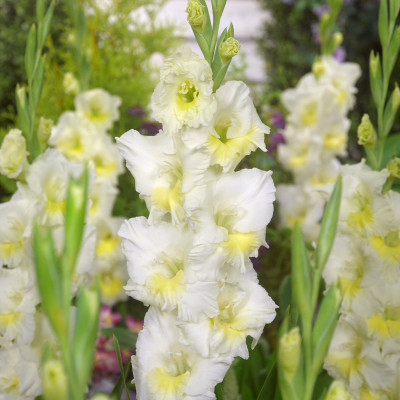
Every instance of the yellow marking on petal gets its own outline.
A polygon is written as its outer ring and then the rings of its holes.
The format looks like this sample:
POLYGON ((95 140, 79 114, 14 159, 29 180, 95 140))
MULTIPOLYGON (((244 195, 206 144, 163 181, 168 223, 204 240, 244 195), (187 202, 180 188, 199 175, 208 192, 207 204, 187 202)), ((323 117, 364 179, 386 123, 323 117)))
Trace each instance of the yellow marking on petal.
POLYGON ((191 108, 197 103, 197 99, 199 95, 199 91, 193 82, 189 80, 184 80, 178 85, 176 99, 176 104, 179 110, 183 112, 187 111, 191 108))
POLYGON ((314 125, 317 121, 318 113, 317 115, 318 107, 318 106, 316 102, 310 102, 304 106, 303 110, 300 117, 302 124, 307 126, 314 125))
POLYGON ((299 167, 303 165, 306 161, 307 156, 307 152, 306 151, 298 155, 291 156, 289 159, 289 164, 293 167, 299 167))
POLYGON ((81 133, 78 131, 73 130, 67 138, 58 140, 56 146, 57 144, 57 149, 61 151, 63 155, 70 159, 74 159, 82 155, 85 150, 82 142, 81 133))
POLYGON ((147 282, 147 285, 153 294, 153 296, 157 298, 159 302, 163 302, 166 300, 171 303, 176 305, 178 299, 182 293, 185 289, 184 280, 184 274, 183 270, 179 270, 176 274, 171 277, 164 275, 160 273, 155 273, 151 275, 147 282))
POLYGON ((360 211, 356 212, 349 213, 348 219, 350 223, 356 227, 361 228, 366 226, 373 222, 374 218, 374 217, 371 211, 371 207, 369 203, 370 202, 366 203, 361 207, 360 211))
POLYGON ((335 79, 331 81, 336 90, 337 88, 338 93, 335 97, 335 101, 340 104, 344 103, 346 101, 347 97, 347 93, 345 89, 343 89, 341 82, 335 79))
POLYGON ((22 249, 23 245, 21 241, 17 241, 19 242, 4 242, 0 244, 0 250, 1 258, 4 260, 8 260, 11 256, 13 254, 16 252, 20 251, 22 249))
POLYGON ((13 313, 1 314, 0 317, 0 324, 4 326, 7 326, 13 323, 20 318, 21 312, 15 312, 13 313))
POLYGON ((176 222, 185 220, 185 213, 183 209, 182 202, 181 184, 181 180, 177 180, 173 188, 167 187, 158 187, 153 190, 151 198, 153 206, 157 209, 163 211, 171 213, 172 219, 176 222))
POLYGON ((106 177, 111 175, 116 171, 117 167, 117 163, 114 161, 110 161, 99 155, 94 156, 92 160, 95 166, 95 169, 97 176, 102 177, 106 177))
POLYGON ((345 379, 349 379, 350 376, 354 373, 358 373, 361 369, 365 362, 365 358, 358 359, 357 357, 349 358, 341 356, 332 353, 327 355, 326 362, 333 365, 345 379))
POLYGON ((213 127, 220 136, 209 135, 205 144, 207 148, 210 152, 214 163, 224 166, 230 162, 240 159, 249 154, 257 148, 257 146, 254 142, 255 134, 259 128, 257 126, 253 126, 249 131, 242 136, 231 138, 226 138, 227 130, 229 127, 229 123, 225 121, 225 122, 213 127))
POLYGON ((119 238, 115 236, 109 235, 109 236, 102 238, 100 238, 96 246, 96 254, 97 256, 101 256, 112 253, 118 248, 120 241, 119 243, 119 238))
POLYGON ((348 298, 352 299, 359 293, 361 289, 360 285, 359 285, 362 279, 363 278, 360 278, 353 280, 346 277, 340 276, 339 279, 340 283, 344 296, 348 297, 348 298))
POLYGON ((383 238, 379 236, 374 236, 370 238, 370 242, 373 247, 377 250, 381 257, 385 259, 389 258, 394 262, 400 261, 400 246, 399 231, 391 231, 383 238))
POLYGON ((63 214, 65 210, 66 201, 65 200, 59 201, 53 201, 48 199, 46 203, 46 211, 51 214, 59 214, 59 213, 63 214))
POLYGON ((340 150, 346 147, 347 141, 347 136, 342 133, 329 133, 324 136, 323 141, 323 147, 328 150, 340 150))
POLYGON ((228 237, 227 241, 223 242, 222 246, 228 249, 231 253, 236 254, 242 254, 247 255, 259 247, 259 243, 258 234, 254 232, 243 233, 239 232, 228 233, 228 237))
POLYGON ((367 326, 370 334, 372 333, 376 333, 381 339, 386 339, 390 337, 390 333, 388 325, 381 314, 380 313, 376 313, 371 317, 366 319, 367 326))
POLYGON ((94 99, 90 101, 88 110, 84 112, 85 117, 89 119, 90 121, 94 123, 98 123, 103 121, 109 118, 109 114, 105 111, 101 103, 101 102, 96 99, 94 99))
POLYGON ((163 367, 157 367, 150 371, 147 376, 148 380, 148 386, 153 395, 157 396, 156 398, 165 398, 166 396, 169 398, 183 398, 184 391, 188 381, 190 377, 190 372, 186 371, 178 375, 169 374, 163 367))
POLYGON ((123 292, 123 283, 121 279, 113 274, 108 272, 104 272, 100 274, 100 285, 101 295, 107 298, 113 298, 122 292, 123 292))
POLYGON ((334 176, 321 173, 317 173, 317 174, 312 175, 309 182, 315 186, 319 186, 317 187, 324 185, 328 183, 333 183, 336 179, 336 177, 334 176))

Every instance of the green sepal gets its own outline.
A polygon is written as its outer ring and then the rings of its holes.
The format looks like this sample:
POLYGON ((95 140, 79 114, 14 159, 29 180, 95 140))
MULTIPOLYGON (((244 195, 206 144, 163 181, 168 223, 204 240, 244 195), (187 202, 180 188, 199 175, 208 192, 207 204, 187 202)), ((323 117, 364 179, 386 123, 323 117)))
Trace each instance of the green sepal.
MULTIPOLYGON (((71 358, 74 363, 74 380, 73 385, 78 385, 80 393, 85 393, 86 387, 88 385, 93 363, 93 356, 97 332, 100 307, 100 290, 97 282, 93 288, 86 288, 82 286, 79 287, 78 295, 76 304, 76 308, 73 338, 71 345, 71 358)), ((73 378, 69 377, 70 381, 73 378)))
POLYGON ((51 1, 50 6, 49 6, 43 19, 43 21, 40 21, 38 29, 38 48, 41 50, 45 42, 49 32, 50 26, 54 11, 54 7, 55 7, 54 1, 51 1))
POLYGON ((292 298, 294 303, 298 309, 303 322, 310 321, 312 317, 311 302, 311 268, 304 239, 299 225, 296 223, 292 233, 291 259, 292 269, 292 298))
POLYGON ((30 94, 33 107, 36 109, 39 102, 42 90, 44 78, 44 74, 45 56, 42 56, 42 57, 38 59, 35 71, 35 78, 32 83, 31 92, 30 94))
POLYGON ((28 102, 25 89, 17 84, 16 89, 16 100, 18 119, 18 125, 24 135, 27 142, 28 149, 30 147, 31 139, 29 136, 30 126, 30 116, 28 108, 28 102))
POLYGON ((381 66, 380 57, 379 53, 375 55, 373 51, 371 51, 370 56, 370 63, 369 61, 370 69, 370 84, 371 90, 375 104, 379 108, 382 101, 382 94, 383 90, 382 85, 383 85, 382 78, 382 73, 381 66))
POLYGON ((26 46, 25 55, 25 68, 27 76, 28 82, 31 83, 34 76, 35 64, 36 57, 37 41, 36 29, 35 25, 32 25, 29 32, 26 46))
POLYGON ((384 64, 384 76, 385 76, 387 80, 390 76, 392 72, 396 62, 398 55, 400 40, 400 32, 398 26, 393 32, 390 42, 387 57, 383 60, 387 61, 384 64))
MULTIPOLYGON (((121 373, 122 376, 125 376, 125 373, 123 365, 121 356, 121 352, 118 340, 115 336, 116 335, 113 335, 113 339, 114 347, 117 357, 121 373)), ((126 384, 126 380, 124 380, 123 385, 125 392, 125 397, 127 400, 131 400, 130 399, 128 391, 126 384)))
POLYGON ((85 218, 87 204, 89 175, 88 168, 89 167, 85 166, 82 174, 78 179, 71 177, 70 179, 67 192, 65 223, 64 250, 62 256, 62 260, 63 270, 66 276, 72 276, 73 271, 80 249, 83 235, 85 218))
POLYGON ((62 310, 62 302, 61 295, 60 278, 59 261, 57 257, 51 231, 48 229, 44 230, 40 228, 35 224, 33 228, 33 248, 38 287, 41 299, 42 306, 48 318, 53 329, 57 336, 65 334, 67 325, 62 310))
POLYGON ((396 156, 400 156, 400 133, 395 133, 397 134, 393 134, 389 135, 385 142, 384 152, 383 153, 382 164, 385 165, 389 162, 390 159, 396 156))
MULTIPOLYGON (((207 4, 206 4, 205 0, 198 0, 204 7, 206 15, 206 23, 204 27, 204 29, 201 35, 202 35, 205 40, 207 44, 207 49, 210 46, 213 32, 210 16, 207 4)), ((195 30, 192 31, 195 32, 195 30)), ((197 41, 197 36, 196 39, 197 41)))
POLYGON ((325 265, 330 253, 334 241, 340 208, 341 195, 342 189, 342 177, 339 175, 331 196, 326 207, 323 215, 319 237, 316 252, 317 269, 322 270, 325 265))
POLYGON ((45 0, 37 0, 36 3, 36 18, 38 22, 42 21, 44 15, 45 5, 45 0))
POLYGON ((212 64, 212 68, 214 80, 215 83, 215 77, 217 76, 223 65, 220 55, 218 50, 220 45, 227 37, 227 28, 225 28, 221 34, 218 41, 212 64))
POLYGON ((323 299, 320 306, 313 329, 312 336, 312 343, 314 358, 313 356, 312 369, 314 376, 317 376, 327 353, 329 346, 336 324, 338 318, 340 305, 342 300, 342 294, 339 287, 331 286, 328 290, 323 299))
POLYGON ((197 32, 192 28, 193 33, 198 44, 202 52, 205 59, 209 62, 211 61, 211 56, 209 48, 209 45, 204 35, 200 34, 197 32))

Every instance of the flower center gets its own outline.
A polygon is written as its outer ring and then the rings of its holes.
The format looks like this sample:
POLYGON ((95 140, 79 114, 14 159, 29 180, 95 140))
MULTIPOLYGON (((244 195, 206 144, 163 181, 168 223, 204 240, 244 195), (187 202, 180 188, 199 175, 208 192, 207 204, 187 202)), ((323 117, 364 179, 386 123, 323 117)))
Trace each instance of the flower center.
POLYGON ((178 97, 182 102, 186 104, 191 103, 196 100, 199 94, 199 92, 193 82, 189 80, 185 80, 179 85, 178 90, 178 97))

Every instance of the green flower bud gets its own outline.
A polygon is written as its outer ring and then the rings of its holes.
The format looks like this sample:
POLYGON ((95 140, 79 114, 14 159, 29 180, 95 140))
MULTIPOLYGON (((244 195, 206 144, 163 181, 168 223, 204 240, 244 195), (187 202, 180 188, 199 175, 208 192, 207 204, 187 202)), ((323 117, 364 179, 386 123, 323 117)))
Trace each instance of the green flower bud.
POLYGON ((312 67, 312 71, 316 79, 318 79, 323 75, 325 71, 325 67, 323 62, 320 61, 320 59, 318 59, 313 63, 312 67))
POLYGON ((387 167, 391 177, 395 178, 400 179, 400 159, 399 157, 395 157, 388 162, 387 167))
POLYGON ((60 360, 50 359, 44 364, 42 374, 42 379, 44 396, 46 400, 62 400, 67 399, 68 390, 67 387, 67 378, 62 364, 60 360))
POLYGON ((207 19, 205 11, 205 7, 197 0, 188 0, 186 11, 188 15, 187 16, 187 21, 195 31, 201 34, 203 32, 207 19))
POLYGON ((395 87, 395 88, 393 92, 393 97, 392 108, 393 112, 396 112, 398 109, 400 105, 400 90, 396 82, 395 87))
POLYGON ((17 84, 16 93, 16 95, 21 106, 22 107, 26 106, 25 105, 26 99, 26 91, 24 87, 17 84))
POLYGON ((353 396, 347 391, 343 382, 339 381, 333 381, 325 398, 325 400, 354 400, 353 396))
POLYGON ((366 146, 371 148, 375 145, 376 139, 376 133, 373 126, 371 122, 368 114, 364 114, 362 118, 362 120, 357 130, 358 142, 358 144, 366 146))
POLYGON ((377 75, 378 62, 379 62, 378 56, 373 52, 371 52, 370 61, 370 70, 372 73, 373 77, 376 77, 377 75))
POLYGON ((335 48, 339 46, 343 41, 343 37, 342 33, 338 32, 336 32, 333 34, 333 38, 334 46, 335 48))
POLYGON ((70 95, 75 96, 79 94, 80 90, 79 83, 73 73, 69 72, 68 72, 64 74, 63 83, 63 87, 65 92, 70 95))
POLYGON ((111 397, 104 393, 97 393, 93 395, 90 400, 111 400, 111 397))
POLYGON ((223 41, 219 47, 219 54, 221 58, 223 63, 226 64, 232 58, 239 53, 241 47, 239 43, 235 38, 231 37, 230 37, 223 41))
POLYGON ((297 370, 300 359, 301 347, 301 338, 299 330, 299 327, 295 327, 289 332, 283 335, 280 340, 278 354, 278 361, 283 371, 290 380, 297 370))
POLYGON ((48 140, 49 139, 51 134, 51 130, 54 124, 52 120, 41 117, 39 123, 38 130, 38 134, 37 132, 39 142, 41 147, 44 148, 46 147, 48 140))

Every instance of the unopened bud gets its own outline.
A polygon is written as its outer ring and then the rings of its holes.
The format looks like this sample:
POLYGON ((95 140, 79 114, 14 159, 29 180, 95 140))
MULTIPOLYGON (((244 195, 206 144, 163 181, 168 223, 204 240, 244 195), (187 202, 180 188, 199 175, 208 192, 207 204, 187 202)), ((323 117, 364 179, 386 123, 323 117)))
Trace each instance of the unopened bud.
POLYGON ((325 71, 325 66, 323 62, 318 59, 313 63, 312 67, 312 71, 316 79, 320 79, 318 78, 323 75, 325 71))
POLYGON ((387 167, 391 177, 395 178, 400 179, 400 159, 399 157, 395 157, 388 162, 387 167))
POLYGON ((64 370, 63 366, 60 360, 51 359, 46 362, 43 367, 42 375, 42 379, 44 396, 46 400, 62 400, 67 399, 68 392, 67 385, 67 379, 64 370))
POLYGON ((298 367, 300 359, 301 347, 301 338, 299 330, 299 327, 295 327, 289 332, 283 335, 279 342, 278 359, 279 364, 286 375, 290 380, 292 378, 296 371, 298 367))
POLYGON ((93 395, 90 400, 111 400, 111 397, 106 394, 102 393, 97 393, 93 395))
POLYGON ((20 86, 17 83, 16 91, 16 95, 21 106, 23 107, 25 106, 26 98, 26 92, 24 87, 20 86))
POLYGON ((396 82, 395 87, 395 88, 393 92, 393 98, 392 107, 392 111, 395 112, 397 111, 400 105, 400 90, 396 82))
POLYGON ((65 92, 70 95, 75 96, 79 93, 80 89, 79 87, 79 83, 73 73, 69 72, 68 72, 64 74, 63 83, 63 87, 65 92))
POLYGON ((325 400, 354 400, 353 396, 347 391, 345 386, 343 382, 339 381, 333 381, 329 388, 329 390, 325 398, 325 400))
POLYGON ((364 115, 360 124, 358 127, 357 132, 358 140, 358 144, 363 145, 368 147, 372 147, 375 145, 376 139, 376 133, 373 126, 371 122, 368 114, 364 114, 364 115))
POLYGON ((241 47, 239 43, 235 38, 231 37, 230 37, 223 41, 219 47, 219 54, 224 64, 226 63, 232 58, 239 53, 241 47))
POLYGON ((339 46, 343 41, 343 37, 342 33, 338 32, 336 32, 333 34, 333 38, 334 46, 335 48, 339 46))
POLYGON ((370 59, 370 70, 372 73, 373 77, 375 77, 377 76, 377 72, 379 60, 378 56, 373 52, 371 52, 370 59))
POLYGON ((45 148, 49 139, 51 134, 51 130, 53 126, 53 122, 51 119, 47 119, 43 117, 41 117, 39 123, 37 136, 41 147, 45 148))
POLYGON ((188 0, 186 11, 188 15, 187 16, 187 21, 195 31, 201 34, 203 32, 207 19, 204 5, 199 2, 201 1, 195 0, 188 0))
POLYGON ((19 129, 13 129, 5 136, 0 148, 0 173, 10 178, 18 178, 27 166, 28 164, 27 158, 28 154, 26 147, 26 142, 25 138, 22 133, 19 129))
POLYGON ((321 17, 321 24, 326 24, 330 18, 330 14, 329 12, 325 12, 321 17))

